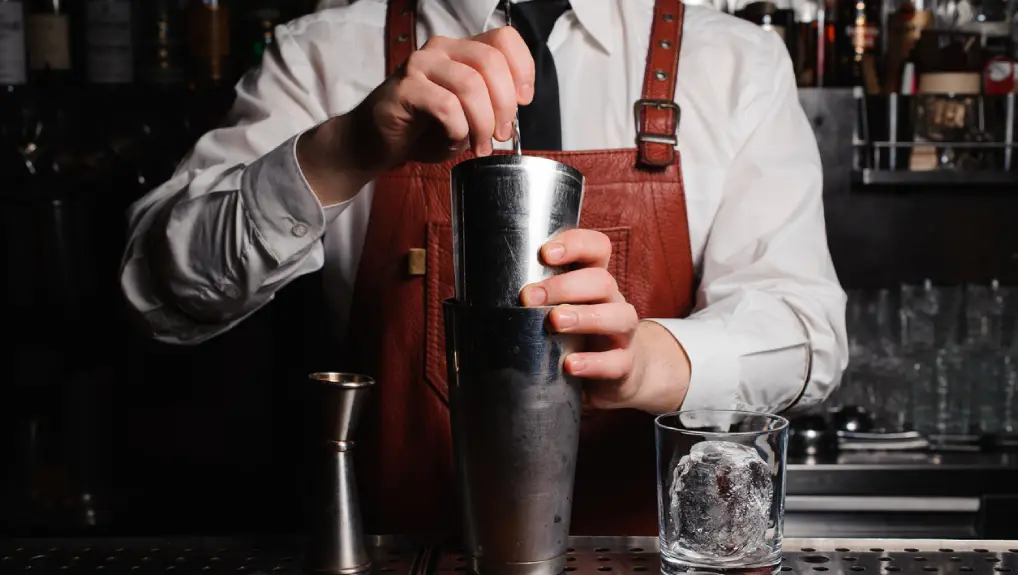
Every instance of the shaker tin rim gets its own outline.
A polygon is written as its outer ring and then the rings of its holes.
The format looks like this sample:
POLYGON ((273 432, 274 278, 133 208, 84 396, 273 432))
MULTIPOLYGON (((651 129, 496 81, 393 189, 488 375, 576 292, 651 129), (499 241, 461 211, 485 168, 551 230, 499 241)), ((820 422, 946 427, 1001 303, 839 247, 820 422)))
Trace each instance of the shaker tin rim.
POLYGON ((551 168, 560 174, 571 178, 581 185, 584 183, 584 176, 580 171, 569 165, 559 161, 539 156, 507 154, 496 154, 489 156, 471 158, 457 163, 452 169, 453 174, 463 171, 488 169, 493 168, 504 168, 518 166, 525 168, 530 167, 540 167, 551 168))
POLYGON ((334 387, 350 389, 369 387, 375 384, 375 380, 368 376, 360 374, 341 372, 316 372, 308 375, 308 378, 312 381, 334 387))

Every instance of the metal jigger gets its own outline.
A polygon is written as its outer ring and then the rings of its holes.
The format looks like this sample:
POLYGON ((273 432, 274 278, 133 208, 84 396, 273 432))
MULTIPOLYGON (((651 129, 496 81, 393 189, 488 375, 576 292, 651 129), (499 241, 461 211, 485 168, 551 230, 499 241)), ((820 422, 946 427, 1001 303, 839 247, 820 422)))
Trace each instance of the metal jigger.
POLYGON ((353 464, 354 442, 350 439, 355 432, 362 405, 374 383, 373 379, 362 375, 341 373, 314 373, 309 376, 312 386, 312 404, 321 410, 315 423, 322 442, 314 488, 314 509, 309 537, 308 564, 314 572, 348 575, 370 570, 371 564, 365 545, 353 464))
POLYGON ((457 296, 444 305, 454 453, 464 515, 464 537, 473 572, 483 575, 555 575, 565 568, 580 425, 581 397, 579 381, 563 374, 563 358, 580 348, 582 337, 550 334, 545 323, 550 307, 524 308, 518 301, 522 286, 563 271, 543 265, 539 248, 555 234, 578 224, 584 179, 575 169, 555 161, 535 157, 499 156, 464 161, 452 170, 453 241, 457 296))

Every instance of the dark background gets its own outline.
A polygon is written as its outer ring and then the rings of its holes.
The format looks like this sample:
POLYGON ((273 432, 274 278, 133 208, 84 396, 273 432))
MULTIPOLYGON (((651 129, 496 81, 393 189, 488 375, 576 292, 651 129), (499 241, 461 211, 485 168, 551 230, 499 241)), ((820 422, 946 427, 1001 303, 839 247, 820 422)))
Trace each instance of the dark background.
MULTIPOLYGON (((52 149, 75 158, 64 171, 41 177, 27 175, 0 150, 0 260, 6 270, 0 319, 10 336, 0 357, 5 369, 0 385, 0 456, 10 470, 0 481, 0 528, 15 534, 102 532, 141 534, 267 532, 293 532, 301 527, 304 376, 315 370, 342 370, 325 334, 319 274, 309 275, 284 288, 273 302, 228 333, 193 347, 161 345, 141 337, 127 322, 115 277, 122 251, 123 207, 160 178, 141 184, 131 166, 158 158, 164 173, 180 156, 161 140, 143 141, 137 158, 123 151, 133 145, 120 144, 112 168, 102 163, 109 150, 69 148, 65 143, 111 125, 102 118, 144 116, 143 110, 191 109, 189 138, 217 124, 232 91, 231 80, 216 83, 195 82, 179 94, 159 92, 121 100, 103 92, 62 92, 65 100, 49 108, 60 113, 44 122, 59 134, 52 149), (64 116, 75 118, 74 130, 58 128, 64 116), (106 166, 78 172, 81 164, 106 166), (100 178, 76 177, 80 174, 105 174, 100 178)), ((1015 283, 1018 238, 1010 220, 1018 202, 1010 185, 864 185, 854 167, 853 131, 858 122, 851 90, 802 90, 802 99, 817 132, 825 165, 825 198, 829 245, 845 288, 892 287, 929 278, 938 283, 1015 283)), ((118 142, 119 134, 103 132, 104 142, 118 142)))

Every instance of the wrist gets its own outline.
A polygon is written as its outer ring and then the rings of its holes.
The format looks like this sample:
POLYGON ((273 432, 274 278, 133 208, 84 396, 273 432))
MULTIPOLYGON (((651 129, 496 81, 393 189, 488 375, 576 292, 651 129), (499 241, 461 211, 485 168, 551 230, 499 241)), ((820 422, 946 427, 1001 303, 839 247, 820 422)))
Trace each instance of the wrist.
POLYGON ((638 354, 633 376, 638 377, 640 399, 635 407, 649 413, 658 414, 676 411, 681 408, 688 390, 691 374, 690 360, 681 344, 668 329, 656 322, 643 320, 638 326, 634 338, 633 345, 638 354))
POLYGON ((355 153, 355 132, 352 117, 348 114, 332 118, 301 134, 296 142, 296 153, 299 166, 312 191, 316 195, 323 206, 341 203, 350 199, 377 175, 376 171, 367 167, 360 161, 355 153))

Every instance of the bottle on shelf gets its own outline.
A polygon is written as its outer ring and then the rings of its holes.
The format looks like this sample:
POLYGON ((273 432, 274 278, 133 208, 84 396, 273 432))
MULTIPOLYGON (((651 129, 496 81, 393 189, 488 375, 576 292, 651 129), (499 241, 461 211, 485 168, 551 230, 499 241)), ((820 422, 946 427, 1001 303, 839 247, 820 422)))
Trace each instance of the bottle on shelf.
POLYGON ((76 79, 73 73, 75 67, 72 61, 72 31, 71 12, 67 0, 29 0, 27 5, 26 24, 25 29, 29 75, 34 77, 32 84, 38 83, 41 92, 51 89, 58 90, 74 85, 76 79))
POLYGON ((138 18, 139 26, 138 80, 145 105, 139 112, 137 127, 140 143, 137 148, 136 180, 139 194, 145 193, 171 177, 179 161, 193 143, 193 135, 190 130, 190 101, 186 80, 187 53, 186 0, 149 0, 139 12, 138 18))
POLYGON ((274 28, 287 18, 284 5, 280 0, 246 0, 238 15, 236 40, 237 44, 236 49, 238 70, 242 71, 255 67, 260 63, 264 52, 275 43, 274 28))
POLYGON ((884 92, 910 94, 914 91, 914 76, 910 71, 914 68, 909 65, 913 50, 923 31, 931 26, 933 19, 933 13, 927 0, 900 0, 898 6, 892 7, 888 16, 885 39, 885 71, 883 85, 884 92))
POLYGON ((0 85, 5 93, 9 92, 13 93, 25 85, 27 78, 27 66, 25 46, 25 28, 24 7, 21 0, 0 0, 0 85))
POLYGON ((772 31, 778 34, 786 45, 794 61, 796 57, 795 50, 798 44, 794 40, 793 30, 795 26, 795 16, 790 0, 754 0, 740 4, 733 6, 735 16, 754 23, 766 30, 772 31))
POLYGON ((234 71, 230 60, 231 50, 230 29, 231 6, 227 0, 190 0, 186 11, 189 78, 189 84, 194 88, 213 88, 232 83, 234 71))
POLYGON ((236 80, 231 58, 230 22, 231 4, 226 0, 190 0, 186 11, 188 88, 192 91, 191 114, 190 122, 196 138, 218 125, 232 104, 234 95, 233 86, 236 80))
POLYGON ((882 5, 881 0, 835 0, 835 19, 837 23, 835 41, 836 60, 834 73, 836 86, 861 86, 867 94, 879 94, 881 91, 879 55, 881 43, 880 33, 881 29, 882 5))
POLYGON ((134 43, 133 8, 131 0, 86 0, 84 10, 86 62, 86 81, 93 86, 128 86, 133 82, 134 68, 134 43))
POLYGON ((20 113, 27 79, 27 68, 24 27, 24 7, 21 0, 0 0, 0 169, 6 174, 13 173, 13 165, 17 164, 15 150, 20 113))

